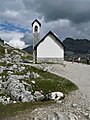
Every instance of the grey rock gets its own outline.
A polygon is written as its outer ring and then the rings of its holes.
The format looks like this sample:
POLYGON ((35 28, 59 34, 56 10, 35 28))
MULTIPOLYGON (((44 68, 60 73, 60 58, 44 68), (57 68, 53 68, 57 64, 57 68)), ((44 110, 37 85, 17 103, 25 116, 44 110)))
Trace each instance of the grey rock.
POLYGON ((32 78, 37 78, 41 76, 37 73, 33 72, 31 73, 30 73, 29 77, 32 78))
POLYGON ((75 104, 72 104, 72 107, 77 107, 77 104, 73 103, 75 104))
POLYGON ((3 70, 0 66, 0 74, 3 73, 3 70))
POLYGON ((30 82, 33 84, 35 84, 35 81, 33 80, 30 82))
POLYGON ((56 100, 61 100, 59 99, 64 98, 64 94, 61 92, 52 92, 50 93, 49 94, 49 99, 56 100))
POLYGON ((23 66, 21 66, 21 70, 25 70, 25 67, 23 66))
POLYGON ((68 115, 69 119, 70 120, 78 120, 77 116, 72 113, 71 113, 68 115))
POLYGON ((2 76, 0 76, 0 81, 2 78, 2 76))
POLYGON ((25 91, 22 95, 22 102, 29 102, 34 101, 34 98, 32 94, 30 93, 32 92, 25 91))
POLYGON ((14 79, 24 79, 24 76, 22 75, 11 75, 10 77, 14 79))
POLYGON ((13 69, 17 69, 18 67, 15 63, 12 67, 13 69))
POLYGON ((55 113, 48 115, 48 116, 47 120, 66 120, 62 114, 57 112, 53 112, 55 113))
POLYGON ((88 117, 90 120, 90 113, 88 117))
POLYGON ((8 75, 12 75, 13 73, 13 71, 8 71, 8 73, 7 71, 8 75))
POLYGON ((37 102, 39 100, 43 100, 44 99, 44 95, 39 92, 40 91, 35 91, 34 96, 34 98, 37 102))
POLYGON ((0 82, 0 91, 2 88, 2 84, 0 82))
POLYGON ((89 113, 87 112, 82 112, 85 117, 88 117, 89 115, 89 113))
POLYGON ((10 94, 10 95, 13 100, 27 102, 34 101, 33 96, 32 94, 31 96, 31 92, 30 92, 26 90, 25 91, 25 87, 22 82, 21 84, 20 81, 16 79, 11 77, 12 78, 9 78, 6 82, 2 82, 3 86, 6 90, 7 93, 10 94))
POLYGON ((32 91, 32 86, 29 84, 23 81, 22 82, 25 87, 25 90, 30 91, 32 91))
POLYGON ((4 104, 5 105, 11 103, 10 97, 7 98, 6 96, 0 96, 0 103, 4 104))

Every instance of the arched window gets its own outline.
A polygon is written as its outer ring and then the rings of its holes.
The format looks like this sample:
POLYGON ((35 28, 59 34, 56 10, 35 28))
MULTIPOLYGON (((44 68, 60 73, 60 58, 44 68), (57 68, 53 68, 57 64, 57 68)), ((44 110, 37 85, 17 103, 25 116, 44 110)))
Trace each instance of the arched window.
POLYGON ((38 27, 36 26, 35 25, 34 32, 38 32, 38 27))

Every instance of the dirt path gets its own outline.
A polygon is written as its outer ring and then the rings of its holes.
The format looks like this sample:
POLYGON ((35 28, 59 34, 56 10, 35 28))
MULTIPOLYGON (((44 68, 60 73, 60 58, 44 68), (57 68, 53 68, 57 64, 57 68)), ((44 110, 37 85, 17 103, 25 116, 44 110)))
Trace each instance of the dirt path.
POLYGON ((81 63, 77 64, 79 63, 73 63, 73 64, 69 62, 65 62, 65 67, 61 65, 57 64, 53 64, 52 67, 53 68, 49 71, 51 72, 66 78, 75 83, 79 88, 84 95, 86 95, 90 103, 90 65, 80 64, 81 63))
MULTIPOLYGON (((21 113, 13 117, 6 118, 1 120, 90 120, 90 105, 88 102, 89 99, 89 103, 90 101, 90 64, 89 66, 87 65, 75 63, 74 64, 67 62, 65 62, 65 67, 59 64, 51 64, 53 65, 47 64, 42 65, 36 64, 38 65, 32 64, 32 66, 41 66, 42 68, 49 69, 47 70, 53 73, 61 76, 67 78, 76 84, 77 84, 80 89, 80 91, 74 91, 65 97, 65 99, 61 102, 63 103, 56 103, 49 106, 45 106, 38 108, 37 108, 31 112, 29 109, 23 113, 21 113), (84 97, 82 94, 83 91, 84 95, 88 95, 87 96, 88 100, 84 97)), ((30 65, 29 63, 28 65, 30 65)))
MULTIPOLYGON (((53 73, 66 78, 73 82, 78 86, 80 90, 87 98, 90 103, 90 65, 83 64, 79 63, 79 64, 74 62, 72 65, 72 62, 68 62, 64 61, 65 66, 59 64, 55 64, 49 65, 50 64, 46 65, 48 64, 44 65, 46 64, 42 65, 45 67, 45 66, 47 67, 48 65, 48 71, 52 72, 53 73)), ((39 66, 43 66, 41 65, 31 64, 25 63, 25 65, 39 66)), ((24 64, 23 62, 22 64, 24 64)))

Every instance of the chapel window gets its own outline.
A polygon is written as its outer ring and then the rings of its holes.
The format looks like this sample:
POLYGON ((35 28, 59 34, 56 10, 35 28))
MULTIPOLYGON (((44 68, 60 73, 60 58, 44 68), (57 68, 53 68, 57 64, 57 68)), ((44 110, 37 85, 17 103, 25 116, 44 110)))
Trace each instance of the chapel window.
POLYGON ((34 31, 35 32, 39 31, 38 30, 38 27, 36 25, 34 31))

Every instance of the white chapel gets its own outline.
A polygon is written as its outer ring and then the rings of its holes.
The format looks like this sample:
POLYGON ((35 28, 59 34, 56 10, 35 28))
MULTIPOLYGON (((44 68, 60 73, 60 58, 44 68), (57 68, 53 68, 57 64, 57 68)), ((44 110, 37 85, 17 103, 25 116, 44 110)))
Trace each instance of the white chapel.
POLYGON ((32 24, 33 32, 33 62, 36 63, 42 63, 42 62, 46 63, 44 62, 49 63, 63 63, 64 57, 64 50, 65 46, 64 45, 54 33, 50 31, 41 39, 40 38, 40 32, 41 24, 37 19, 35 20, 34 20, 32 24))

